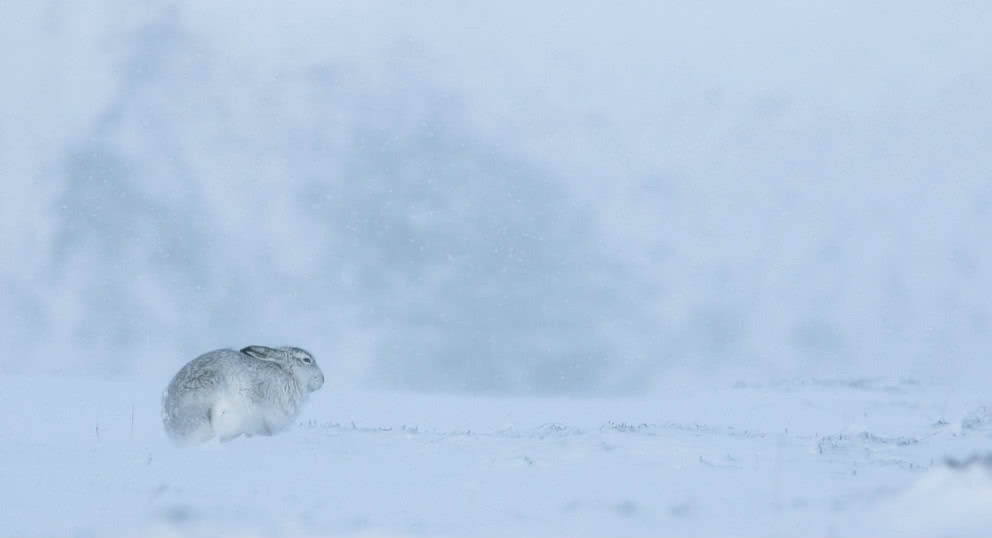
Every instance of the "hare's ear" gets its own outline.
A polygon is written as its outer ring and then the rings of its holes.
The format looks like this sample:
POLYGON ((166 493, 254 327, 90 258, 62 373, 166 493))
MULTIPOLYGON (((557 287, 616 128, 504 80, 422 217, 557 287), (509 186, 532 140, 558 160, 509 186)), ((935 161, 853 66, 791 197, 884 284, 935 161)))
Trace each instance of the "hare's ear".
POLYGON ((267 360, 272 360, 273 355, 277 353, 275 349, 263 346, 257 346, 253 345, 244 348, 240 350, 241 353, 258 359, 267 360))

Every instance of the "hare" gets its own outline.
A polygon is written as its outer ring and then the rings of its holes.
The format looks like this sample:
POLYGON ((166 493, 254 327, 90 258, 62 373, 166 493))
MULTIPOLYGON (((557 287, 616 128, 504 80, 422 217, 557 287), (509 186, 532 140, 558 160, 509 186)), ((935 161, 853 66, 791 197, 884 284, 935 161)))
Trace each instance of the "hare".
POLYGON ((208 352, 186 364, 173 378, 162 396, 162 418, 166 434, 176 443, 194 443, 207 441, 217 436, 222 443, 242 435, 272 435, 290 426, 309 394, 323 386, 324 377, 311 354, 303 349, 292 347, 271 348, 263 346, 249 346, 239 351, 224 349, 208 352))

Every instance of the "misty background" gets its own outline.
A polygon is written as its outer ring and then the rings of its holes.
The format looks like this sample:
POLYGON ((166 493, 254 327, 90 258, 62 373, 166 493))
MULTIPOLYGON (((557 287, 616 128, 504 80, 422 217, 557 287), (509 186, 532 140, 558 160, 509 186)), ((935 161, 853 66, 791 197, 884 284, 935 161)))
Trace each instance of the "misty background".
POLYGON ((297 345, 315 352, 331 384, 455 392, 615 394, 648 389, 669 371, 745 371, 764 376, 866 375, 974 377, 990 374, 992 339, 992 61, 992 5, 982 2, 723 2, 408 4, 381 2, 12 1, 0 8, 0 339, 0 373, 165 376, 203 351, 252 344, 297 345))

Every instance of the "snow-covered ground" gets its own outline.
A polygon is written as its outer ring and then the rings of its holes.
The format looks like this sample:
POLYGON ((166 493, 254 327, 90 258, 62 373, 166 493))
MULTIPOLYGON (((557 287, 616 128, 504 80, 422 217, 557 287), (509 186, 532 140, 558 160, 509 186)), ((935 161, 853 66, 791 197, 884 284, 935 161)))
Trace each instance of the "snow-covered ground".
POLYGON ((327 389, 316 393, 294 429, 273 438, 252 438, 188 448, 173 448, 162 433, 157 397, 165 383, 6 376, 0 384, 0 536, 192 536, 210 534, 249 536, 351 535, 456 536, 568 536, 987 535, 992 532, 992 476, 985 465, 960 466, 960 462, 989 448, 992 411, 981 407, 982 395, 901 379, 805 379, 759 383, 675 382, 647 397, 622 399, 485 398, 327 389))
POLYGON ((992 535, 992 482, 985 459, 992 435, 990 336, 992 332, 992 159, 992 2, 909 1, 589 2, 400 3, 380 0, 275 2, 168 0, 13 1, 0 9, 0 316, 0 537, 66 535, 742 536, 992 535), (291 432, 180 450, 165 441, 157 397, 184 360, 231 343, 303 346, 315 353, 329 377, 291 432))

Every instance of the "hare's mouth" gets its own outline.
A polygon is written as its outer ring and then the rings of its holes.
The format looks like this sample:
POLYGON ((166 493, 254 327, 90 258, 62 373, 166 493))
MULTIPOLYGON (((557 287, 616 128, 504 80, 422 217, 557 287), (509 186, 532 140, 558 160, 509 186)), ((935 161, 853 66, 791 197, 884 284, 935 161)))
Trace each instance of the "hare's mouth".
POLYGON ((322 386, 324 382, 324 378, 322 374, 321 375, 315 376, 311 378, 308 387, 309 391, 314 391, 318 389, 322 386))

